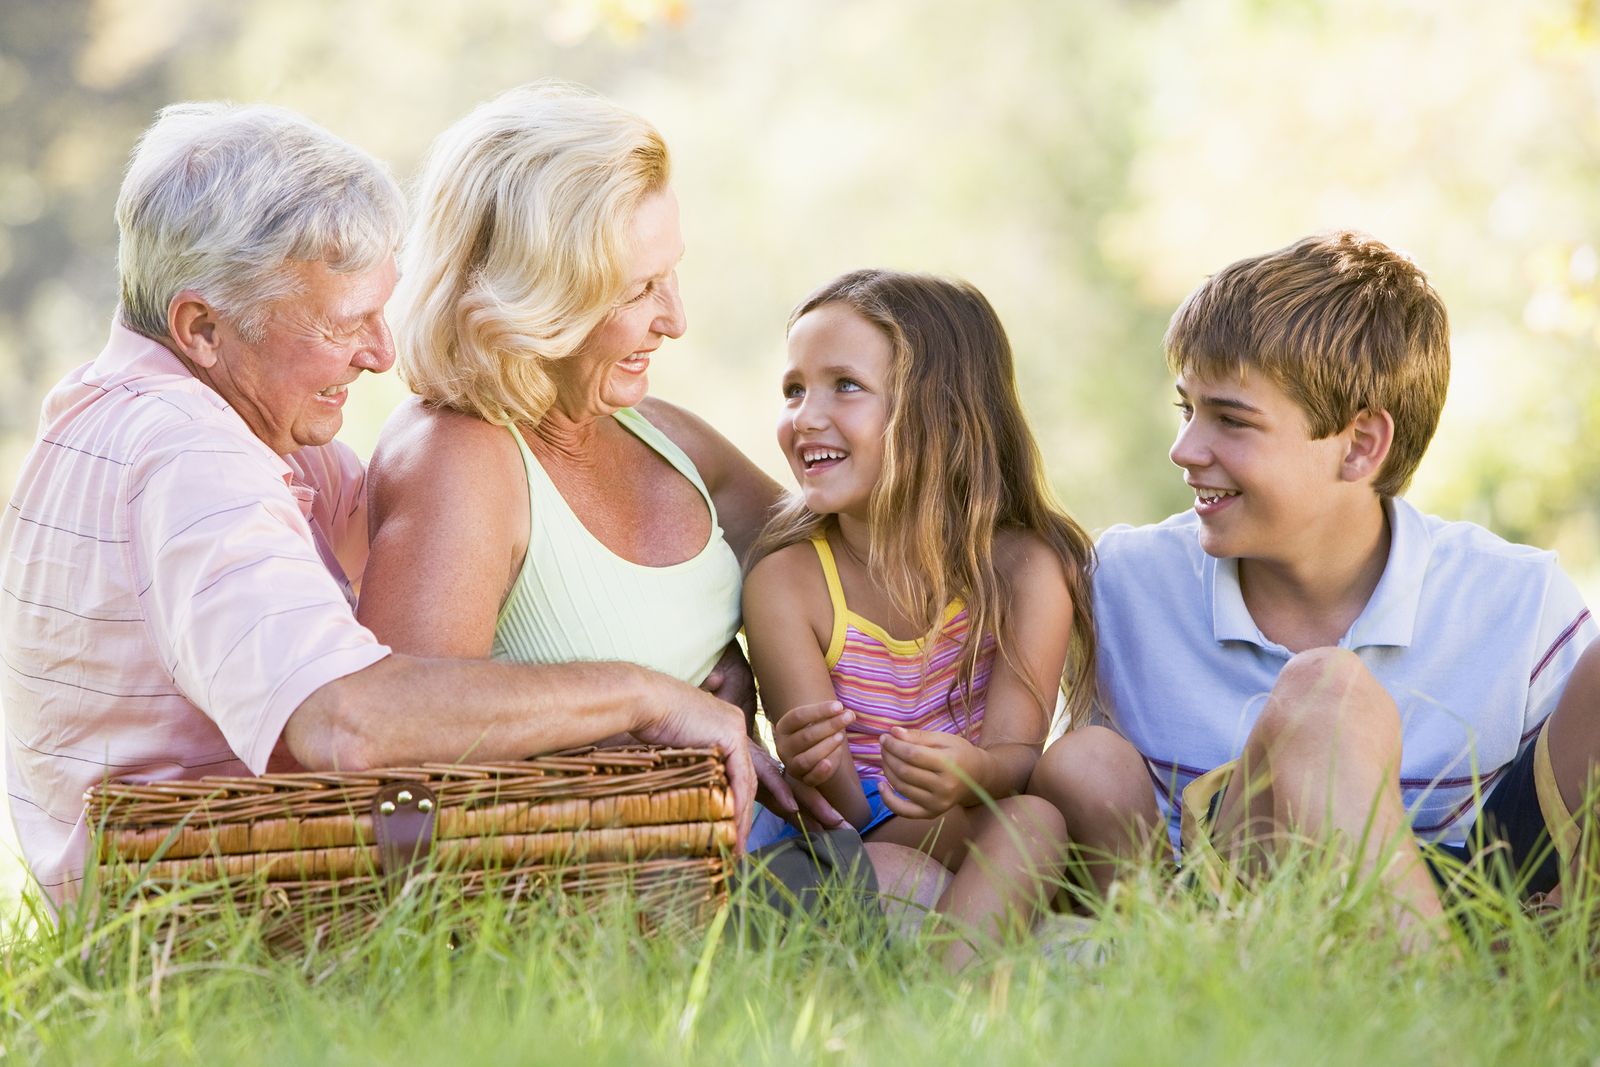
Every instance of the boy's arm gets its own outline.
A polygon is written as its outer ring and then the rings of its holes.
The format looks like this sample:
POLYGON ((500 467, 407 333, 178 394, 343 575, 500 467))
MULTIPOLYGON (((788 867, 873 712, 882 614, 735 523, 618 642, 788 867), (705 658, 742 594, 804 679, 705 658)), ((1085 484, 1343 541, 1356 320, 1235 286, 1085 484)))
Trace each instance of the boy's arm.
POLYGON ((1541 612, 1538 638, 1535 644, 1535 653, 1538 657, 1531 670, 1524 714, 1522 744, 1530 743, 1540 727, 1557 706, 1570 675, 1587 647, 1597 636, 1596 624, 1576 587, 1560 568, 1553 565, 1541 612))
POLYGON ((986 797, 999 798, 1023 791, 1045 742, 1070 642, 1071 599, 1059 557, 1040 537, 1027 534, 1009 537, 997 545, 996 556, 1010 589, 1009 659, 997 650, 986 695, 984 718, 976 746, 957 735, 895 728, 883 743, 886 768, 897 791, 917 806, 901 813, 929 817, 957 805, 972 806, 986 797))
POLYGON ((761 560, 747 577, 743 590, 743 610, 748 645, 765 712, 774 725, 774 736, 781 758, 806 764, 792 769, 794 778, 812 777, 811 786, 797 781, 797 792, 814 787, 843 817, 859 828, 871 815, 842 732, 849 714, 838 705, 822 652, 831 629, 831 609, 818 565, 806 566, 810 546, 802 544, 783 549, 761 560), (809 775, 819 754, 832 764, 822 777, 809 775))

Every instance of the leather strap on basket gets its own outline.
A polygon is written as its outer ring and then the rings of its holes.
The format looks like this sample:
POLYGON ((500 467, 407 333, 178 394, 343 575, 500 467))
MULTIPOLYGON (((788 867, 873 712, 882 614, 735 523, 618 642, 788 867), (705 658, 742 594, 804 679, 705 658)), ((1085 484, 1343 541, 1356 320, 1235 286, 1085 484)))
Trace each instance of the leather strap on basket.
POLYGON ((416 781, 390 782, 379 789, 373 799, 372 820, 382 874, 392 888, 397 888, 407 880, 414 869, 424 863, 431 852, 437 807, 436 797, 428 787, 416 781))

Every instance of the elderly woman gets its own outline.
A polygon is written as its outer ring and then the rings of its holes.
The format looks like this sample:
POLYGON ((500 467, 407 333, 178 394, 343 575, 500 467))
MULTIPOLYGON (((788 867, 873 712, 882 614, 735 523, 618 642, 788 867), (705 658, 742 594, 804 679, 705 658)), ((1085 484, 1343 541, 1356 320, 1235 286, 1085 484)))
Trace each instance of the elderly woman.
MULTIPOLYGON (((371 463, 372 544, 360 601, 359 618, 396 649, 427 656, 483 656, 535 662, 632 661, 693 684, 742 689, 754 709, 747 669, 717 670, 720 661, 736 657, 742 557, 780 490, 727 441, 692 414, 646 395, 652 353, 687 327, 675 270, 684 251, 666 146, 652 125, 596 96, 572 87, 545 84, 515 89, 477 108, 436 140, 424 170, 393 309, 401 374, 415 393, 388 422, 371 463)), ((794 802, 774 764, 757 759, 770 804, 792 811, 794 802)))

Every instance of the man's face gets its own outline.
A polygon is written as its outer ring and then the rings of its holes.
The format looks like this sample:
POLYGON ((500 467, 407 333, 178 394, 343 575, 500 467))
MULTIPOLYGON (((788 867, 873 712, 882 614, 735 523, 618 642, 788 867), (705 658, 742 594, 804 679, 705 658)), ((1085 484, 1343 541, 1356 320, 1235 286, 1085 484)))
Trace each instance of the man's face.
POLYGON ((1285 391, 1259 373, 1248 373, 1241 379, 1182 374, 1175 381, 1182 421, 1169 458, 1184 471, 1185 482, 1194 489, 1202 549, 1214 557, 1269 560, 1294 565, 1298 548, 1327 536, 1329 523, 1340 523, 1345 484, 1339 475, 1348 442, 1343 434, 1312 440, 1306 414, 1285 391))
POLYGON ((364 273, 335 274, 320 262, 290 263, 285 268, 296 280, 298 292, 276 302, 269 310, 261 337, 251 342, 240 335, 233 321, 224 317, 217 324, 216 361, 199 375, 223 397, 262 441, 280 455, 332 441, 341 426, 348 385, 364 370, 381 373, 393 364, 395 350, 382 312, 398 280, 394 261, 390 259, 364 273))

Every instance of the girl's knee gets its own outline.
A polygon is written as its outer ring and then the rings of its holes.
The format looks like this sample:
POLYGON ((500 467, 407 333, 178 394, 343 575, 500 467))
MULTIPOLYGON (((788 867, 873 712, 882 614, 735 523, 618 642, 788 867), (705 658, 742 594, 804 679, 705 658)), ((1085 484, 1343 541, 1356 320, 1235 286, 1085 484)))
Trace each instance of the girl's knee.
POLYGON ((1151 788, 1143 759, 1131 743, 1111 729, 1090 725, 1067 733, 1046 751, 1038 762, 1028 787, 1028 793, 1050 800, 1070 820, 1074 814, 1108 806, 1121 808, 1144 801, 1151 788))
POLYGON ((1044 798, 1028 794, 1019 794, 996 800, 996 809, 1005 822, 1024 828, 1032 833, 1053 838, 1065 836, 1065 821, 1056 805, 1044 798))

